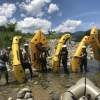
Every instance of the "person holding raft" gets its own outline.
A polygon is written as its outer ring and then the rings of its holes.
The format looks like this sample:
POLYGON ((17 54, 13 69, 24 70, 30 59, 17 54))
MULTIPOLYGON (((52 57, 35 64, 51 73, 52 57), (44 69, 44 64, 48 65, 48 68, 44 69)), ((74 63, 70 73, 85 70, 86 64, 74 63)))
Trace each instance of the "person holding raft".
POLYGON ((61 51, 60 58, 61 56, 60 60, 61 58, 61 62, 63 66, 64 70, 65 73, 69 73, 67 66, 68 58, 68 51, 66 45, 63 45, 63 47, 61 51))
POLYGON ((81 61, 80 68, 80 72, 83 72, 83 68, 85 72, 89 71, 87 69, 87 55, 86 46, 83 46, 82 48, 81 61))

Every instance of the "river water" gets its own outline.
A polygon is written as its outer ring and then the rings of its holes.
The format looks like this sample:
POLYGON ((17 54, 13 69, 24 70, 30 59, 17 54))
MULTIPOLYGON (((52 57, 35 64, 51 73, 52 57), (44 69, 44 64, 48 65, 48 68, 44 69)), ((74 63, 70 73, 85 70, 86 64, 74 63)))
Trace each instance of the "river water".
MULTIPOLYGON (((30 87, 32 89, 34 98, 36 100, 51 100, 52 96, 58 95, 56 96, 58 96, 65 92, 68 88, 76 83, 80 78, 84 77, 84 74, 80 73, 74 73, 64 74, 62 70, 61 68, 61 72, 57 74, 55 73, 50 72, 48 73, 38 73, 38 76, 33 78, 32 82, 30 79, 27 83, 21 84, 19 84, 13 80, 12 82, 10 78, 10 82, 9 85, 3 86, 5 85, 1 85, 0 88, 0 100, 7 100, 10 96, 14 98, 16 98, 16 93, 22 88, 26 87, 30 87)), ((96 86, 100 88, 100 68, 99 63, 95 60, 91 60, 93 61, 87 61, 89 62, 88 65, 89 72, 87 74, 87 78, 89 78, 96 86)))

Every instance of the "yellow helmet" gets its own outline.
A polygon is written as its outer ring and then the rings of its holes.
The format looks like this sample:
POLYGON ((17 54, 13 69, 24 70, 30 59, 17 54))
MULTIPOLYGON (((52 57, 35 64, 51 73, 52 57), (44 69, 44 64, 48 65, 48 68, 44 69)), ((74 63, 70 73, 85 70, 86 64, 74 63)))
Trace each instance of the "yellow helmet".
POLYGON ((82 48, 86 49, 86 46, 82 46, 82 48))

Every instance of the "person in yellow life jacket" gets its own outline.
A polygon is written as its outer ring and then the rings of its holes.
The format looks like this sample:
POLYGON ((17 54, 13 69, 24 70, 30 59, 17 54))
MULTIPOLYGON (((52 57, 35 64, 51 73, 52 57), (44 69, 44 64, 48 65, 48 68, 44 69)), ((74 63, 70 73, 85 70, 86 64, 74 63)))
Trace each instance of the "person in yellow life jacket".
POLYGON ((66 73, 69 73, 67 66, 68 56, 68 51, 66 45, 63 45, 63 47, 61 51, 60 56, 61 62, 64 69, 65 74, 66 73))
POLYGON ((85 72, 89 71, 87 69, 87 55, 86 46, 83 46, 82 48, 81 61, 80 68, 80 72, 83 72, 83 68, 85 72))

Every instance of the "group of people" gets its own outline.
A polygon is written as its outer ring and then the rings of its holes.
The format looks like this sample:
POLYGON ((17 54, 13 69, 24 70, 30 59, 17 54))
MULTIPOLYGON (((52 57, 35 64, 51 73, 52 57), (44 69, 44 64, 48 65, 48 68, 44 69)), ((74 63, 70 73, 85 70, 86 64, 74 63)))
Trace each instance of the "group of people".
MULTIPOLYGON (((68 59, 68 51, 66 45, 63 45, 63 47, 60 54, 60 60, 64 69, 64 71, 65 73, 69 73, 67 65, 68 59)), ((82 52, 80 56, 80 71, 82 74, 83 70, 85 72, 89 71, 87 69, 87 55, 86 46, 82 46, 82 52)))
MULTIPOLYGON (((5 49, 1 50, 0 59, 0 77, 2 73, 4 73, 6 81, 7 84, 8 82, 8 71, 7 64, 10 65, 10 59, 9 61, 10 57, 9 56, 11 48, 7 49, 5 49)), ((33 74, 31 64, 31 59, 29 51, 28 44, 24 44, 24 48, 20 50, 20 58, 24 71, 26 70, 24 69, 29 69, 30 73, 30 77, 32 80, 33 74)), ((42 71, 43 72, 48 72, 47 63, 47 56, 49 55, 48 50, 47 48, 43 47, 42 48, 42 44, 39 44, 36 46, 40 53, 39 52, 38 60, 41 65, 42 71)), ((60 62, 63 67, 65 73, 69 73, 68 66, 67 67, 68 57, 68 51, 66 45, 63 45, 62 49, 59 56, 60 56, 60 62)), ((83 71, 87 72, 88 71, 87 68, 87 55, 86 48, 84 45, 82 48, 82 53, 80 57, 81 61, 80 68, 80 72, 84 72, 83 71)))
MULTIPOLYGON (((65 73, 69 73, 68 66, 68 53, 67 46, 65 45, 63 45, 62 50, 60 52, 59 56, 60 62, 61 64, 59 65, 62 65, 63 68, 65 73)), ((83 70, 85 72, 89 71, 87 69, 87 55, 86 46, 82 46, 82 52, 80 56, 80 62, 81 62, 80 67, 80 71, 82 74, 83 70)), ((39 60, 41 64, 42 70, 43 72, 47 72, 47 60, 46 59, 48 55, 48 50, 47 52, 45 48, 43 49, 44 48, 40 49, 41 53, 40 52, 39 60)))
MULTIPOLYGON (((0 79, 1 77, 4 73, 4 76, 6 80, 6 84, 8 84, 8 75, 9 77, 8 72, 9 70, 13 70, 11 66, 12 61, 11 63, 12 58, 11 60, 12 56, 11 58, 12 54, 11 56, 11 47, 6 48, 8 49, 3 48, 0 52, 0 79)), ((28 44, 24 44, 24 48, 22 48, 24 49, 20 48, 20 60, 22 64, 23 70, 26 71, 24 70, 29 69, 30 75, 31 80, 33 76, 33 74, 32 70, 31 65, 30 61, 31 62, 30 60, 30 56, 28 55, 29 53, 28 48, 28 44)))

